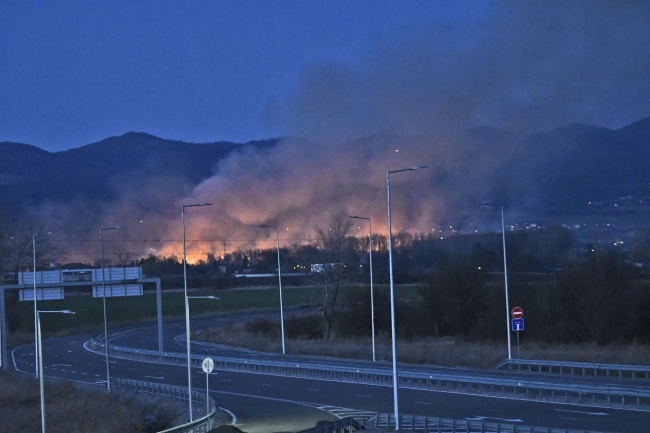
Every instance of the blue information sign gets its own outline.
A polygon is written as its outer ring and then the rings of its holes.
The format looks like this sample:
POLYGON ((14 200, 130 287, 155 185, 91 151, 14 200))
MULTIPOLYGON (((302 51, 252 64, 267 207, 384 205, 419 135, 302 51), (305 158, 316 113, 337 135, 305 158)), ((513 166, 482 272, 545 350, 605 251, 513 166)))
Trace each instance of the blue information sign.
POLYGON ((512 330, 515 331, 523 331, 524 329, 524 319, 522 318, 515 318, 517 319, 512 319, 512 330))

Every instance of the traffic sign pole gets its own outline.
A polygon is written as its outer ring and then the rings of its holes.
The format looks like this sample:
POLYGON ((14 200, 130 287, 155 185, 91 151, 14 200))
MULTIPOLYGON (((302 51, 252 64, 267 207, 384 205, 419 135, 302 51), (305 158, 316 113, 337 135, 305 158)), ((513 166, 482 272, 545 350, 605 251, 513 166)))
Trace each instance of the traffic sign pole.
POLYGON ((209 413, 210 408, 209 401, 209 375, 212 371, 214 367, 214 361, 209 357, 205 357, 202 362, 202 368, 206 375, 206 417, 209 413))

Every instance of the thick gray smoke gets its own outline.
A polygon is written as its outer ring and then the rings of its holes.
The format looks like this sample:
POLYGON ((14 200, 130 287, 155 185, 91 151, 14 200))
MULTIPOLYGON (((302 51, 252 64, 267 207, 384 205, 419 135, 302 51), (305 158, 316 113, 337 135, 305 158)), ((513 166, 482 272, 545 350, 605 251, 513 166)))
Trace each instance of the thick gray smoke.
MULTIPOLYGON (((393 181, 394 230, 429 232, 453 221, 471 221, 478 202, 487 197, 503 201, 496 178, 518 152, 514 135, 490 146, 468 140, 467 128, 488 125, 523 134, 576 122, 617 128, 650 114, 650 3, 639 1, 589 1, 514 2, 490 2, 476 21, 423 25, 395 33, 374 35, 366 55, 352 64, 330 61, 312 65, 303 72, 299 86, 283 99, 270 102, 265 111, 268 120, 282 123, 296 135, 313 141, 285 140, 279 148, 268 154, 241 153, 220 164, 217 176, 202 183, 194 192, 197 198, 219 202, 227 233, 237 224, 273 223, 285 227, 286 239, 306 237, 314 224, 323 224, 331 211, 372 217, 378 231, 386 233, 386 171, 417 165, 431 165, 426 171, 397 174, 393 181)), ((516 205, 536 198, 523 196, 511 204, 516 205)))
MULTIPOLYGON (((174 180, 176 188, 147 188, 156 192, 143 207, 131 189, 103 212, 105 224, 125 219, 142 221, 137 237, 170 240, 156 245, 156 253, 180 255, 180 203, 212 202, 212 207, 188 210, 188 239, 211 240, 192 250, 202 259, 205 252, 219 252, 256 244, 267 247, 274 245, 274 232, 254 227, 259 224, 279 225, 282 245, 305 241, 316 224, 325 226, 332 213, 371 217, 375 233, 387 233, 386 172, 416 165, 430 165, 427 170, 396 174, 391 179, 394 230, 429 232, 449 226, 450 222, 476 220, 477 203, 485 199, 502 200, 501 172, 519 152, 516 136, 576 122, 616 128, 650 115, 650 1, 582 1, 489 1, 480 15, 468 22, 420 24, 411 28, 371 36, 366 54, 354 62, 323 61, 305 68, 294 91, 266 105, 263 116, 265 121, 281 126, 295 137, 283 140, 276 148, 260 153, 247 148, 218 163, 214 175, 189 192, 181 192, 182 181, 174 180), (470 140, 466 129, 485 125, 513 131, 499 140, 470 140)), ((515 205, 535 197, 519 197, 515 205)))

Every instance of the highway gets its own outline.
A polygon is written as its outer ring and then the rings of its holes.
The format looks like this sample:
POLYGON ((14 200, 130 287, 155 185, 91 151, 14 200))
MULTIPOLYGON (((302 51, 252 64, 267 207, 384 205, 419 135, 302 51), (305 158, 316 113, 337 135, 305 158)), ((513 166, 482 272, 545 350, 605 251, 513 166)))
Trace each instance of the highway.
MULTIPOLYGON (((231 412, 236 426, 249 433, 281 431, 294 431, 314 426, 316 421, 359 413, 393 413, 392 387, 388 385, 373 385, 252 373, 215 370, 209 377, 210 394, 217 404, 231 412)), ((649 432, 650 412, 522 400, 411 389, 399 389, 400 413, 404 414, 464 420, 480 420, 510 424, 587 431, 632 433, 649 432)), ((106 372, 104 355, 88 351, 83 346, 92 336, 87 334, 43 340, 43 355, 45 376, 105 386, 106 372)), ((200 343, 192 343, 192 353, 215 358, 222 356, 270 360, 279 359, 299 363, 314 363, 354 369, 360 366, 390 368, 390 363, 306 356, 261 353, 200 343)), ((158 364, 111 358, 111 376, 115 377, 183 386, 187 386, 187 370, 185 366, 158 364)), ((479 375, 483 377, 507 377, 527 380, 531 374, 492 371, 457 369, 426 366, 400 366, 400 368, 426 371, 433 375, 450 374, 479 375)), ((16 370, 29 374, 34 374, 34 346, 32 344, 13 349, 12 356, 16 370)), ((113 339, 110 344, 148 349, 155 345, 155 330, 113 339)), ((165 327, 165 351, 184 353, 183 326, 165 327)), ((610 379, 573 378, 535 375, 535 379, 562 382, 585 381, 607 382, 614 386, 620 382, 610 379)), ((205 390, 206 374, 197 368, 193 373, 192 384, 194 390, 205 390)))

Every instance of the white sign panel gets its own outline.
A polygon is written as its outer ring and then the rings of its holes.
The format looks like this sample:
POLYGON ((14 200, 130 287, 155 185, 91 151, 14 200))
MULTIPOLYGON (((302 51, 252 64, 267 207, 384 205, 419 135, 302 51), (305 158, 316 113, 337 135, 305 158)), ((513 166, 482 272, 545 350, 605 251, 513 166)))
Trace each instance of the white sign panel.
MULTIPOLYGON (((37 288, 36 293, 36 301, 53 300, 60 300, 64 299, 64 292, 62 288, 44 288, 46 289, 37 288)), ((34 289, 19 289, 19 301, 34 301, 34 289)))

